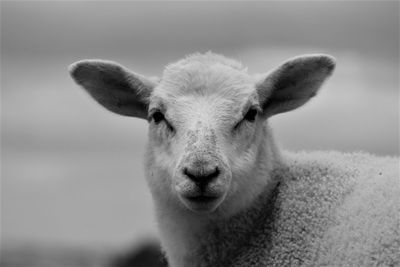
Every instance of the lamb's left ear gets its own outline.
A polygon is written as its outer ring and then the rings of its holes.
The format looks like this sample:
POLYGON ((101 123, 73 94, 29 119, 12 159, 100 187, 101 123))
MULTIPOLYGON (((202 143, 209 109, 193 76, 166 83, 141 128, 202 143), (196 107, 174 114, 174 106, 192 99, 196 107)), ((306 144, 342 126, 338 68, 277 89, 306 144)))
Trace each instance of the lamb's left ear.
POLYGON ((75 63, 69 67, 70 73, 76 83, 82 86, 96 101, 109 110, 122 115, 138 117, 146 119, 148 110, 148 98, 157 83, 143 76, 133 72, 114 62, 99 60, 83 60, 75 63))
POLYGON ((262 78, 256 85, 257 93, 258 93, 264 115, 268 117, 278 113, 286 112, 299 107, 304 104, 315 95, 322 84, 332 73, 335 67, 335 59, 327 55, 304 55, 289 60, 262 78))

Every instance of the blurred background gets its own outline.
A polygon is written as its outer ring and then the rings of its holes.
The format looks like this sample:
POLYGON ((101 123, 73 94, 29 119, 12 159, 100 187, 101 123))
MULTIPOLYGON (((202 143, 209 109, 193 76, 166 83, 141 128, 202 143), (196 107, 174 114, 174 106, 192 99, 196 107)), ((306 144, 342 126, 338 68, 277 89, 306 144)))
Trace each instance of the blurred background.
POLYGON ((290 57, 306 53, 327 53, 337 58, 337 70, 323 88, 320 94, 307 105, 293 112, 278 115, 270 120, 277 139, 284 148, 294 150, 317 150, 366 151, 380 155, 399 155, 399 1, 361 1, 205 2, 79 2, 56 2, 2 1, 1 6, 1 238, 2 266, 65 266, 96 266, 111 254, 138 249, 143 243, 152 245, 157 236, 152 210, 152 201, 145 182, 142 166, 148 124, 142 120, 115 115, 103 109, 74 84, 67 71, 68 65, 80 59, 99 58, 116 61, 137 72, 147 75, 160 75, 165 65, 193 52, 213 51, 239 60, 249 67, 250 72, 265 72, 290 57))

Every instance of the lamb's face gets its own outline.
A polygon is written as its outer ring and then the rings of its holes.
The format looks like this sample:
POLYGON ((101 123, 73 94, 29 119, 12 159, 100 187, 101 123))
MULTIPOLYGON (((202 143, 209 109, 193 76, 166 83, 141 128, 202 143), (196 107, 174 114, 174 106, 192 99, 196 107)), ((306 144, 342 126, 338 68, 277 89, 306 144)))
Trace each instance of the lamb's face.
POLYGON ((254 83, 250 76, 243 71, 219 64, 210 66, 193 64, 182 66, 170 66, 164 73, 163 79, 153 92, 150 98, 149 111, 149 139, 147 169, 151 172, 148 176, 149 181, 156 198, 165 196, 184 208, 196 212, 212 212, 218 209, 228 213, 231 208, 239 206, 234 202, 242 198, 234 195, 255 191, 247 188, 259 183, 249 181, 253 175, 258 148, 260 143, 263 119, 259 116, 261 110, 254 83))
POLYGON ((269 73, 260 77, 255 83, 240 63, 211 53, 193 55, 167 67, 160 83, 129 70, 114 62, 94 60, 85 60, 74 63, 70 68, 72 77, 98 102, 109 110, 122 115, 148 119, 150 126, 146 165, 147 178, 154 197, 160 207, 170 206, 182 208, 186 211, 231 214, 249 204, 263 189, 269 181, 265 175, 272 160, 265 152, 269 149, 262 140, 270 137, 262 121, 275 114, 292 110, 302 105, 314 96, 325 79, 331 75, 335 65, 333 58, 325 55, 306 55, 291 59, 269 73))

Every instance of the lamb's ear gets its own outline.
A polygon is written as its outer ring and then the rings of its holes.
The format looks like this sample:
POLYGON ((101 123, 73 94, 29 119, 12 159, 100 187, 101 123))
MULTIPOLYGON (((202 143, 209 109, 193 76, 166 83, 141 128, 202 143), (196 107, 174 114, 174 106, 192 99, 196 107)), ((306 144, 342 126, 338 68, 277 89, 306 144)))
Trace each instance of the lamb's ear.
POLYGON ((304 104, 315 95, 322 84, 332 73, 335 67, 335 59, 327 55, 304 55, 289 60, 278 67, 262 78, 256 85, 257 93, 258 93, 264 115, 268 117, 278 113, 286 112, 302 106, 304 104))
POLYGON ((82 86, 96 101, 109 110, 116 113, 127 116, 132 116, 147 119, 148 99, 153 89, 156 85, 156 82, 133 72, 114 62, 99 60, 83 60, 75 63, 69 67, 70 73, 76 83, 82 86))

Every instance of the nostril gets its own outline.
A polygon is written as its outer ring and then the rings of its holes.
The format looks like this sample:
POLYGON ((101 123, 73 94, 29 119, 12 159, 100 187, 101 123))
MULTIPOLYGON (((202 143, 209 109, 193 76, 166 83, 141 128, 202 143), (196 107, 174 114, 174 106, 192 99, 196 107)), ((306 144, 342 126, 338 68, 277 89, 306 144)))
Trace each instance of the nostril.
POLYGON ((212 172, 205 176, 206 179, 209 180, 210 180, 218 176, 220 172, 218 168, 219 167, 215 167, 215 168, 212 172))
POLYGON ((185 168, 184 170, 184 174, 190 178, 190 179, 194 181, 198 178, 195 177, 197 176, 195 175, 190 172, 189 172, 188 168, 185 168))
POLYGON ((191 170, 185 167, 183 172, 188 178, 197 183, 200 183, 205 184, 210 182, 220 174, 220 171, 218 167, 214 167, 216 168, 206 171, 208 170, 191 170))

